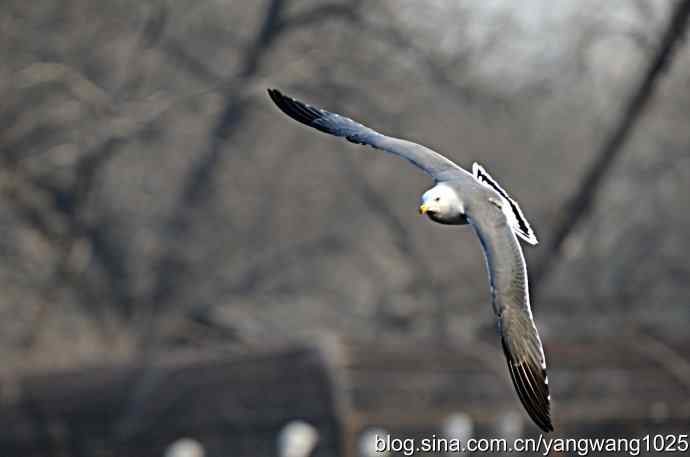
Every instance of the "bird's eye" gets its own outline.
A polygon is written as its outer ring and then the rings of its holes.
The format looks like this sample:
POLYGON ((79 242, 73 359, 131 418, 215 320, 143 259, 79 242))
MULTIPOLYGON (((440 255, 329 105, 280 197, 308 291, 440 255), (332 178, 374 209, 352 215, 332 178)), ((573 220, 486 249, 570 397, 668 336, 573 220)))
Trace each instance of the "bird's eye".
POLYGON ((440 200, 440 197, 436 197, 435 200, 437 202, 441 201, 440 200))

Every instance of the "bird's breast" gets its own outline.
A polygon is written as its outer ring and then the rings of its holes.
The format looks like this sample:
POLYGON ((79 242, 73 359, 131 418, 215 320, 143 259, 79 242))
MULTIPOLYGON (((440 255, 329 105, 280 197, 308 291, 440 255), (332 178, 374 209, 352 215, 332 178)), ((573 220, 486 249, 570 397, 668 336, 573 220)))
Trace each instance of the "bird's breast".
POLYGON ((438 213, 429 213, 429 218, 435 222, 442 224, 449 225, 465 225, 469 223, 465 215, 458 215, 448 216, 438 213))

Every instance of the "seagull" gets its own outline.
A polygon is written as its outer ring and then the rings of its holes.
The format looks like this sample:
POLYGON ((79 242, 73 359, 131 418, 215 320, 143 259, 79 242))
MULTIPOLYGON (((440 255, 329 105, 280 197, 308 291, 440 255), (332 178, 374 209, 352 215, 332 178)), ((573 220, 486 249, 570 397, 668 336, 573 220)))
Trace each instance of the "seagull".
POLYGON ((471 173, 440 154, 424 146, 402 139, 387 136, 348 118, 302 102, 287 96, 275 89, 268 89, 268 95, 281 111, 297 121, 325 133, 344 138, 353 143, 372 147, 402 157, 432 177, 435 185, 422 194, 419 213, 440 224, 457 225, 469 225, 475 232, 483 249, 488 273, 493 308, 510 376, 519 398, 530 417, 545 433, 553 430, 550 414, 550 399, 545 358, 540 338, 531 312, 525 259, 518 238, 532 245, 538 244, 535 233, 516 202, 481 165, 474 162, 471 173))

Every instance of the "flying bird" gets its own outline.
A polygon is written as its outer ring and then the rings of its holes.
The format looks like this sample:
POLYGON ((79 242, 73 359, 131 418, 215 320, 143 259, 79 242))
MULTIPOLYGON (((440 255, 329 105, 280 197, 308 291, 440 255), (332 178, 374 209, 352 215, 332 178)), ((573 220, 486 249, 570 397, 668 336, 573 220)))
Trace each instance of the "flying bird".
POLYGON ((274 89, 269 89, 268 94, 278 108, 295 120, 325 133, 345 138, 353 143, 369 146, 402 157, 432 177, 435 185, 422 194, 419 212, 437 223, 453 225, 469 225, 477 235, 484 252, 488 274, 493 307, 509 372, 519 398, 532 420, 546 433, 553 430, 550 414, 550 399, 545 359, 541 341, 531 313, 525 260, 518 238, 532 245, 538 244, 535 234, 516 201, 479 164, 474 163, 470 173, 442 155, 424 146, 405 140, 384 135, 351 119, 293 99, 274 89))

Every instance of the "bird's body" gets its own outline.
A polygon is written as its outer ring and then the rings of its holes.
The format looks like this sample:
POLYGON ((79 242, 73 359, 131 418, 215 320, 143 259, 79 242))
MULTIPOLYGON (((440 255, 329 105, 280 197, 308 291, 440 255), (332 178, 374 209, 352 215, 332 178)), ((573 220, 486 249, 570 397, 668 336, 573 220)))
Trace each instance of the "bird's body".
POLYGON ((348 118, 300 102, 271 89, 268 94, 280 109, 295 120, 326 133, 343 137, 354 143, 368 145, 402 157, 434 178, 435 185, 422 195, 420 213, 425 214, 434 222, 451 225, 470 225, 478 236, 484 252, 489 278, 493 306, 510 375, 520 399, 532 419, 544 432, 553 430, 550 417, 550 401, 545 360, 540 339, 532 317, 529 300, 527 272, 524 257, 517 237, 536 245, 537 239, 517 203, 481 166, 475 163, 471 173, 431 149, 409 141, 386 136, 348 118))

